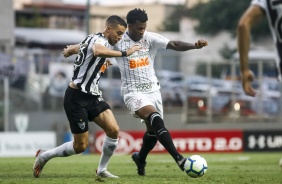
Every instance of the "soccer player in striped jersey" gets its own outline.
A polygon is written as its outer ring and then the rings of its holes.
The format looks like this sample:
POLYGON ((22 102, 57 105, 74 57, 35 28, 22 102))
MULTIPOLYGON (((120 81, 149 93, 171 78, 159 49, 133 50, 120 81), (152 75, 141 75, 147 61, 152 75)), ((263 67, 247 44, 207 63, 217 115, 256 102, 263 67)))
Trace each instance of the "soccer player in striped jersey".
POLYGON ((141 47, 134 45, 127 50, 122 52, 109 49, 109 45, 114 45, 120 40, 126 29, 127 25, 123 19, 115 15, 109 17, 106 22, 104 32, 89 35, 78 45, 69 46, 63 50, 63 55, 67 57, 73 54, 77 54, 74 64, 73 76, 68 88, 66 90, 64 100, 64 108, 70 124, 70 128, 73 135, 74 140, 63 144, 51 150, 38 150, 36 154, 36 159, 33 168, 33 175, 37 178, 39 177, 45 164, 51 159, 55 157, 66 157, 72 155, 81 153, 85 151, 88 145, 88 122, 93 121, 103 129, 106 135, 103 144, 103 150, 96 174, 102 177, 119 178, 108 171, 107 170, 108 163, 115 150, 118 143, 118 139, 119 127, 109 106, 102 98, 102 94, 98 87, 98 83, 101 76, 104 72, 108 65, 104 58, 126 56, 130 55, 141 47))
POLYGON ((256 91, 252 88, 251 83, 254 77, 252 72, 249 68, 248 59, 248 55, 250 43, 251 27, 264 17, 266 17, 268 21, 271 32, 273 37, 274 43, 276 46, 276 51, 277 55, 276 59, 277 63, 277 77, 281 82, 282 60, 282 0, 252 0, 251 4, 249 7, 241 17, 237 27, 237 41, 238 49, 240 57, 240 67, 242 78, 242 86, 246 94, 250 96, 256 96, 256 91))
POLYGON ((132 154, 132 158, 137 166, 138 175, 145 175, 146 158, 149 153, 154 147, 158 141, 161 143, 174 159, 182 171, 186 159, 178 152, 173 143, 170 133, 166 128, 163 119, 163 108, 159 82, 155 74, 154 65, 154 60, 158 49, 171 49, 177 51, 187 51, 193 49, 200 49, 208 44, 205 40, 200 40, 195 43, 189 43, 181 41, 172 41, 156 33, 145 31, 148 18, 145 10, 135 8, 128 12, 126 19, 127 19, 128 29, 121 39, 113 48, 119 51, 125 51, 133 45, 138 43, 141 47, 141 49, 130 56, 125 57, 115 58, 119 67, 121 74, 121 78, 122 84, 121 89, 124 100, 127 107, 133 114, 142 119, 142 121, 146 123, 147 130, 144 134, 143 139, 143 143, 140 151, 132 154))
MULTIPOLYGON (((282 72, 282 0, 252 0, 251 4, 241 17, 237 27, 237 41, 238 49, 240 57, 240 66, 242 81, 242 86, 245 93, 250 96, 256 96, 256 91, 252 88, 251 83, 254 79, 253 72, 249 68, 248 59, 248 55, 250 43, 250 39, 251 31, 252 27, 263 18, 266 17, 271 31, 274 43, 276 46, 276 55, 277 77, 280 82, 280 94, 282 94, 282 85, 281 81, 282 77, 281 71, 282 72)), ((279 162, 279 164, 282 170, 282 157, 279 162)), ((280 104, 282 104, 282 100, 280 100, 280 104)))

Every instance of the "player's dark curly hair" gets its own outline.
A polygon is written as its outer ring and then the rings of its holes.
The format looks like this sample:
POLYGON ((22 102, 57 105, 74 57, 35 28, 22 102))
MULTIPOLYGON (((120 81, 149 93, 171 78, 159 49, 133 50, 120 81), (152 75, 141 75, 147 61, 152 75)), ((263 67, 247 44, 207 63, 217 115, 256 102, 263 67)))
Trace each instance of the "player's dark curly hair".
POLYGON ((113 15, 109 17, 108 18, 106 21, 106 25, 117 26, 115 25, 120 25, 125 27, 126 28, 127 28, 127 24, 126 24, 125 20, 120 17, 116 15, 113 15))
POLYGON ((136 23, 137 20, 143 23, 147 21, 148 19, 148 18, 147 14, 145 10, 141 10, 140 8, 136 8, 128 12, 127 17, 126 15, 127 24, 132 24, 136 23))

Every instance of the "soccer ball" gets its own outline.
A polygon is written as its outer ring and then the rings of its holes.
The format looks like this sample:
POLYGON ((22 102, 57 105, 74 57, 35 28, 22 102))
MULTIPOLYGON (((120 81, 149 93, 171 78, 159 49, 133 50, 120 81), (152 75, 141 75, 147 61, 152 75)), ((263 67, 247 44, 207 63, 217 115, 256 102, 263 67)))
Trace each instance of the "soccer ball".
POLYGON ((193 155, 188 158, 187 159, 184 165, 184 170, 188 176, 195 178, 201 177, 202 176, 207 172, 208 166, 206 161, 202 156, 198 155, 193 155))

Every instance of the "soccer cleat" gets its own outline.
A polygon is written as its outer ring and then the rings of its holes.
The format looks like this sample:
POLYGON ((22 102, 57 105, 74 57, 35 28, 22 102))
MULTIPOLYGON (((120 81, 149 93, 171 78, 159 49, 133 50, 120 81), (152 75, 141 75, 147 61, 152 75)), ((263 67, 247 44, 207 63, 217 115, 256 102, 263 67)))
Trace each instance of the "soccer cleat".
POLYGON ((185 158, 184 158, 176 163, 178 164, 178 165, 181 170, 184 171, 185 170, 184 167, 185 163, 187 159, 185 158))
POLYGON ((114 175, 109 172, 110 171, 105 170, 102 172, 98 174, 96 169, 96 175, 103 178, 119 178, 119 177, 114 175))
POLYGON ((144 176, 145 174, 145 170, 146 162, 142 163, 139 161, 139 154, 138 152, 134 152, 131 157, 132 159, 135 163, 137 167, 138 174, 141 176, 144 176))
POLYGON ((39 178, 40 175, 44 166, 44 165, 48 162, 44 160, 41 156, 42 153, 46 151, 44 150, 39 149, 36 153, 35 157, 36 157, 33 168, 33 175, 35 178, 39 178))

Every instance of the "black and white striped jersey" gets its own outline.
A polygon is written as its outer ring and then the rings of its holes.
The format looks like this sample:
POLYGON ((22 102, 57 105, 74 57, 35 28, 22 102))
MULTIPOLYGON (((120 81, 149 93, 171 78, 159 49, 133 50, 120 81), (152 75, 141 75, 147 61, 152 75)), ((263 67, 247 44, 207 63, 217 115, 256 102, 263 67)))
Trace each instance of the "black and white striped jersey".
POLYGON ((98 86, 99 80, 101 76, 104 72, 107 66, 105 62, 105 58, 98 57, 94 56, 92 49, 94 43, 97 43, 107 47, 109 47, 109 44, 107 38, 101 33, 96 33, 98 34, 93 34, 86 37, 80 44, 79 52, 74 63, 74 69, 73 73, 72 82, 83 92, 94 95, 100 95, 103 93, 99 90, 98 86))
POLYGON ((274 41, 276 45, 278 55, 277 53, 277 62, 278 69, 279 79, 281 79, 282 63, 282 1, 280 0, 252 0, 252 2, 250 2, 254 5, 257 5, 261 7, 264 10, 268 20, 269 25, 274 41))

